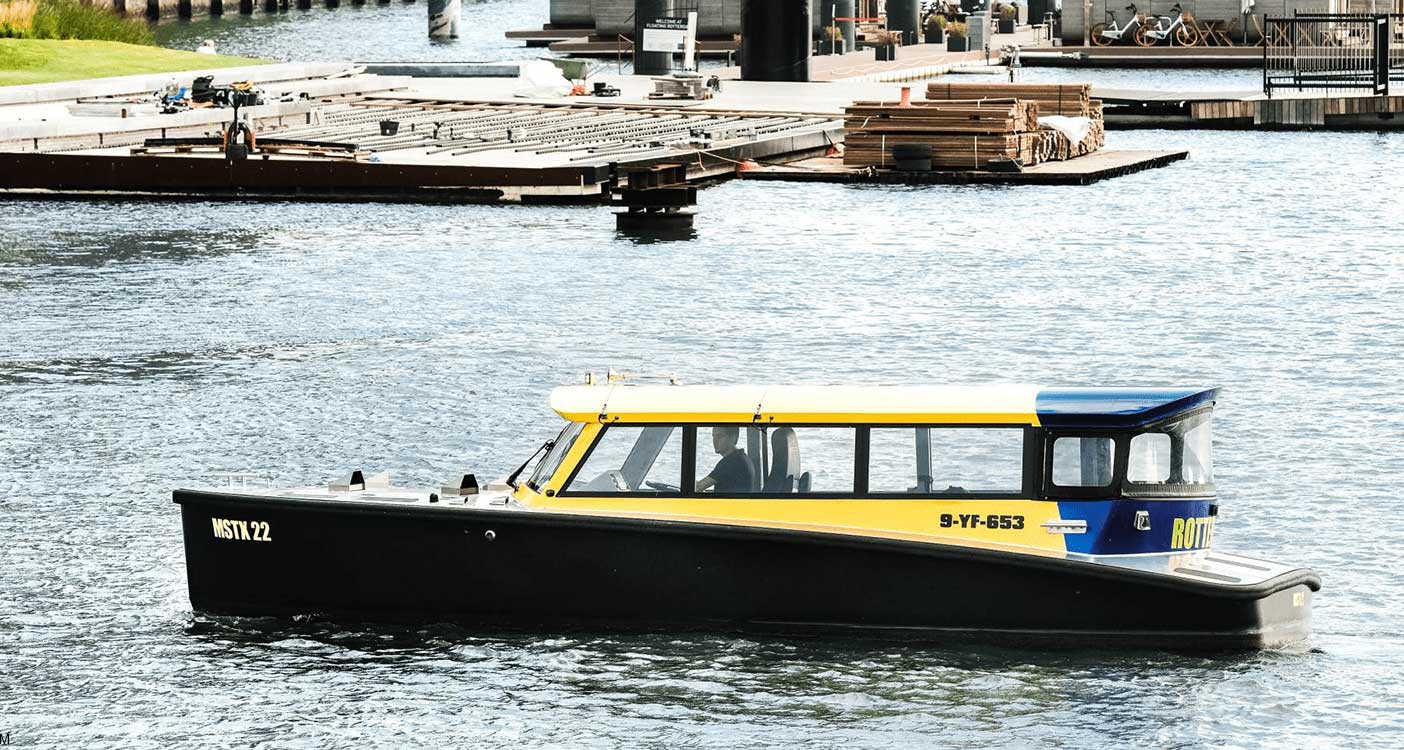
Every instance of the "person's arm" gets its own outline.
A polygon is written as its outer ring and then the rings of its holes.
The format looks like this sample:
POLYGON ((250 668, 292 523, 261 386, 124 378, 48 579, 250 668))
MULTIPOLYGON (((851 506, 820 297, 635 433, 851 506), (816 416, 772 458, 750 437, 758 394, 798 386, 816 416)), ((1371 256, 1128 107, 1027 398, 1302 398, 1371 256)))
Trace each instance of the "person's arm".
POLYGON ((717 482, 713 475, 710 474, 697 481, 696 491, 700 492, 704 492, 712 489, 716 486, 717 482))

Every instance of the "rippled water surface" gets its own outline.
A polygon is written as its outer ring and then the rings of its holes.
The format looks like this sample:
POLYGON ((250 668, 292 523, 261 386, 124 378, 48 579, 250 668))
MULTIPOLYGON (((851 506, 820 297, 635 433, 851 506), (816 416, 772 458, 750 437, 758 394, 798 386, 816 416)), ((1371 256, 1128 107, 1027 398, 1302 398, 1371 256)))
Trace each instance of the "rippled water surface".
POLYGON ((694 239, 650 244, 618 236, 604 208, 0 202, 0 728, 17 746, 218 747, 924 747, 1398 748, 1404 733, 1398 678, 1404 668, 1404 590, 1394 562, 1404 542, 1397 490, 1404 472, 1404 256, 1401 251, 1404 138, 1383 135, 1140 131, 1110 134, 1113 147, 1189 147, 1194 157, 1174 166, 1084 188, 874 188, 735 182, 704 190, 694 239), (1311 642, 1302 649, 1212 658, 1163 652, 1057 651, 701 636, 505 635, 441 627, 404 630, 202 618, 190 612, 174 488, 241 471, 281 483, 323 481, 350 468, 391 469, 405 482, 436 482, 465 467, 493 476, 509 470, 558 426, 545 404, 549 387, 606 368, 677 373, 694 382, 1212 384, 1224 387, 1216 434, 1223 510, 1216 546, 1314 566, 1324 575, 1311 642))

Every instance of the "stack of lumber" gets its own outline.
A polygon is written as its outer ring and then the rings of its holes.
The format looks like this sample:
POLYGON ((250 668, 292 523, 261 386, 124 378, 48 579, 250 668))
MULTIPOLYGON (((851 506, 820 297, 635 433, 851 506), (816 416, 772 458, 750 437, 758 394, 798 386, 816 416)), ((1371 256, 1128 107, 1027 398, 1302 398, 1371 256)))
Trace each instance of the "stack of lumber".
POLYGON ((1102 147, 1106 141, 1102 103, 1091 98, 1090 84, 1029 84, 997 82, 928 83, 927 100, 976 101, 991 98, 1011 98, 1038 103, 1038 113, 1043 116, 1053 115, 1090 118, 1092 124, 1087 136, 1079 143, 1071 143, 1067 137, 1057 131, 1043 130, 1047 142, 1047 160, 1064 160, 1088 154, 1102 147))
POLYGON ((902 144, 929 144, 933 150, 933 167, 964 168, 983 168, 993 161, 1017 160, 1027 164, 1037 163, 1044 148, 1043 138, 1037 131, 1038 108, 1036 104, 1013 99, 949 102, 914 102, 906 108, 894 102, 856 102, 845 110, 845 166, 890 166, 892 146, 902 144))
POLYGON ((1089 84, 1024 84, 976 83, 929 83, 926 101, 913 102, 907 108, 892 102, 856 102, 845 110, 846 141, 845 166, 891 166, 891 146, 901 144, 929 144, 933 150, 933 168, 983 169, 993 162, 1014 160, 1027 167, 1047 161, 1075 158, 1100 149, 1106 140, 1101 101, 1091 99, 1089 84), (1039 127, 1040 116, 1086 117, 1092 121, 1086 137, 1076 144, 1060 131, 1039 127))
POLYGON ((1091 100, 1089 117, 1091 126, 1086 136, 1078 143, 1071 143, 1065 135, 1057 131, 1045 129, 1040 132, 1049 140, 1049 150, 1048 160, 1064 160, 1081 156, 1094 152, 1105 145, 1105 128, 1102 104, 1099 100, 1091 100))
MULTIPOLYGON (((1090 94, 1090 84, 1032 84, 989 82, 963 82, 949 83, 928 83, 926 94, 927 100, 960 101, 991 99, 1016 99, 1038 104, 1038 112, 1043 115, 1084 116, 1091 117, 1094 106, 1090 94)), ((1095 108, 1100 110, 1100 102, 1095 108)))

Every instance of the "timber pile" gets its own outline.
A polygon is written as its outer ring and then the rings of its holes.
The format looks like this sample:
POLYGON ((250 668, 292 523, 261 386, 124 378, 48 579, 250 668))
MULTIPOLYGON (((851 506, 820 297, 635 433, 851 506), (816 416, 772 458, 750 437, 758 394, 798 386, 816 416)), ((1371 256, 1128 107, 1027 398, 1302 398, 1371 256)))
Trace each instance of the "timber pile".
POLYGON ((1046 129, 1039 131, 1050 141, 1049 145, 1050 153, 1049 160, 1065 160, 1089 154, 1105 146, 1105 127, 1102 103, 1098 100, 1090 100, 1088 117, 1092 121, 1088 133, 1080 143, 1074 144, 1064 135, 1057 131, 1046 129))
POLYGON ((1100 148, 1106 140, 1101 101, 1090 99, 1090 86, 1081 84, 935 83, 928 85, 927 101, 916 101, 906 108, 892 102, 856 102, 845 110, 846 143, 844 161, 846 166, 890 166, 892 146, 902 144, 927 144, 933 147, 933 168, 984 169, 993 162, 1014 161, 1025 166, 1083 156, 1100 148), (1039 127, 1039 115, 1087 117, 1092 121, 1087 136, 1077 144, 1058 131, 1039 127))
MULTIPOLYGON (((960 82, 954 83, 928 83, 926 94, 927 100, 958 101, 977 101, 987 99, 1014 99, 1037 103, 1039 114, 1046 115, 1081 116, 1091 117, 1094 108, 1090 93, 1090 84, 1040 84, 960 82)), ((1095 108, 1100 109, 1100 102, 1095 108)))
POLYGON ((892 102, 856 102, 845 110, 845 166, 886 166, 891 164, 891 146, 902 144, 930 144, 933 149, 933 167, 964 168, 983 168, 993 161, 1017 160, 1027 164, 1038 163, 1043 151, 1042 137, 1037 131, 1037 104, 1009 99, 993 101, 973 102, 914 102, 907 108, 892 102))

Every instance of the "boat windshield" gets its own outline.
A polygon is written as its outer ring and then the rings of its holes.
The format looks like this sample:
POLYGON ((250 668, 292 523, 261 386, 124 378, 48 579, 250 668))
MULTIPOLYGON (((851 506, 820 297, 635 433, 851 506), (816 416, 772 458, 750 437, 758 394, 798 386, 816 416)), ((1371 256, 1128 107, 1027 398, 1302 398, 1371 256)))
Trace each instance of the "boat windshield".
POLYGON ((1126 493, 1133 495, 1182 494, 1212 492, 1213 477, 1211 412, 1204 411, 1175 421, 1164 423, 1132 437, 1129 446, 1126 480, 1126 493))
POLYGON ((551 449, 538 463, 527 483, 530 488, 538 491, 554 474, 583 429, 584 423, 570 422, 561 432, 555 440, 551 449))

